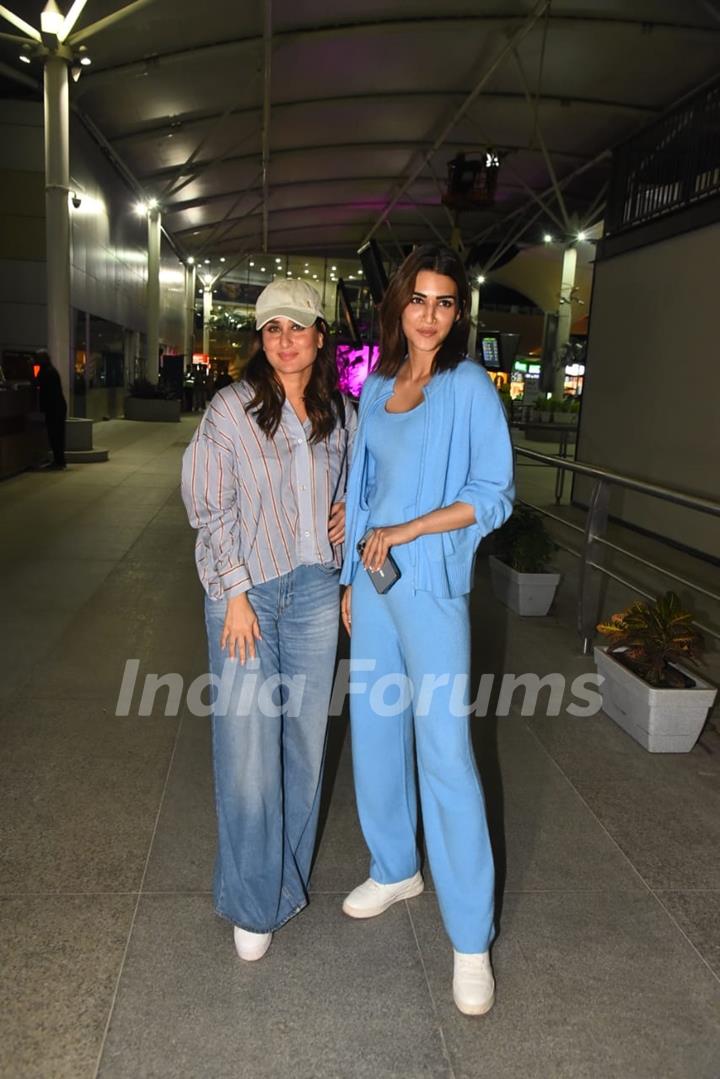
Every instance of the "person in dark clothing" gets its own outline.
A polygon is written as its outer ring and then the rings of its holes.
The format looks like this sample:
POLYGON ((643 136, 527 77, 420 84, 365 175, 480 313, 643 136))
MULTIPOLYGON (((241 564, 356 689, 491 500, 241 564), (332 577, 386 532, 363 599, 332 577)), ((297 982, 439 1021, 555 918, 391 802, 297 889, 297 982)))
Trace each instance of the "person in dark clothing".
POLYGON ((47 351, 41 349, 35 356, 40 369, 36 379, 39 392, 39 406, 45 417, 48 439, 53 456, 53 463, 48 467, 58 470, 66 469, 65 454, 65 427, 67 411, 67 405, 64 397, 59 373, 53 364, 47 351))

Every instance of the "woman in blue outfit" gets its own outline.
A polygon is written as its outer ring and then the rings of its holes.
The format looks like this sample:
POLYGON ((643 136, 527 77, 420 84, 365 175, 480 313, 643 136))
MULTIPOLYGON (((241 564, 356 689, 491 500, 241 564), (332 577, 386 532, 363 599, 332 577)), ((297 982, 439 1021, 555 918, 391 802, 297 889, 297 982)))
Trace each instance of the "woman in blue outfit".
POLYGON ((443 920, 454 950, 453 998, 465 1014, 484 1014, 494 1003, 494 980, 488 951, 493 937, 494 870, 482 789, 471 746, 467 703, 470 665, 469 604, 475 553, 480 540, 509 517, 514 492, 511 442, 502 405, 486 372, 466 356, 471 295, 461 260, 451 249, 430 244, 411 253, 393 277, 381 307, 381 360, 364 386, 347 498, 347 547, 341 582, 347 585, 342 604, 343 619, 351 638, 351 710, 353 761, 359 817, 371 857, 370 878, 347 896, 342 909, 353 918, 381 915, 393 903, 419 894, 423 889, 416 835, 416 762, 426 844, 443 920), (402 574, 386 593, 378 593, 368 572, 381 570, 389 552, 402 574))
POLYGON ((337 391, 337 371, 318 292, 303 280, 281 280, 266 286, 256 304, 257 341, 243 379, 215 393, 184 456, 182 491, 191 525, 198 530, 196 560, 203 587, 211 673, 216 677, 212 733, 218 844, 213 890, 216 911, 234 924, 235 949, 242 960, 260 960, 270 945, 273 933, 305 906, 317 824, 329 702, 338 634, 339 579, 344 531, 344 501, 347 459, 356 416, 337 391))

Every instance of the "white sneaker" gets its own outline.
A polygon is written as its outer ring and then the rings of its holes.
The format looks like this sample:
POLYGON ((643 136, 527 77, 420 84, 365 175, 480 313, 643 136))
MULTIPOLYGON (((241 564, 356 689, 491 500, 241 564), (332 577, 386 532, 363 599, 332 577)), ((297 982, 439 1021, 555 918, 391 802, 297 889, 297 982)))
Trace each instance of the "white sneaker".
POLYGON ((465 1015, 483 1015, 492 1008, 495 998, 495 983, 489 956, 489 952, 471 954, 454 951, 453 997, 457 1008, 465 1015))
POLYGON ((234 942, 237 955, 245 961, 257 961, 265 955, 272 941, 272 933, 258 933, 245 930, 235 925, 234 930, 234 942))
POLYGON ((370 918, 381 914, 396 902, 417 896, 424 891, 424 881, 419 871, 413 877, 391 884, 381 884, 370 878, 351 892, 344 901, 342 907, 344 913, 354 918, 370 918))

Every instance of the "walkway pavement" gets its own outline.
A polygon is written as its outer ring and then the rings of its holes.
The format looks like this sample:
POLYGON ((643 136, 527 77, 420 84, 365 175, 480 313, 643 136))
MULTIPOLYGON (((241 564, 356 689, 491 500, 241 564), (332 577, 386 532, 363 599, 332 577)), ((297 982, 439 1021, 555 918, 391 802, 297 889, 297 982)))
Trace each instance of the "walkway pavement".
MULTIPOLYGON (((208 721, 188 713, 138 715, 138 692, 128 717, 115 714, 125 661, 139 658, 140 674, 180 672, 187 683, 206 668, 200 592, 192 560, 192 538, 178 494, 179 461, 194 424, 185 418, 179 426, 112 421, 98 428, 97 442, 112 449, 110 463, 75 467, 63 474, 24 474, 0 485, 2 627, 0 714, 0 1075, 15 1077, 164 1079, 424 1077, 717 1079, 720 1066, 720 736, 710 727, 690 755, 664 758, 647 754, 605 717, 521 716, 517 700, 508 716, 473 721, 478 755, 486 786, 501 892, 499 937, 493 953, 499 993, 494 1011, 478 1021, 459 1015, 450 1000, 451 954, 431 890, 369 922, 353 922, 340 913, 341 896, 366 876, 367 860, 354 809, 346 719, 333 718, 323 823, 310 907, 278 934, 265 961, 247 966, 235 958, 228 926, 213 915, 209 892, 214 840, 208 721)), ((592 668, 572 628, 572 564, 551 618, 522 621, 494 603, 482 564, 473 601, 477 666, 486 672, 562 671, 569 679, 592 668)))

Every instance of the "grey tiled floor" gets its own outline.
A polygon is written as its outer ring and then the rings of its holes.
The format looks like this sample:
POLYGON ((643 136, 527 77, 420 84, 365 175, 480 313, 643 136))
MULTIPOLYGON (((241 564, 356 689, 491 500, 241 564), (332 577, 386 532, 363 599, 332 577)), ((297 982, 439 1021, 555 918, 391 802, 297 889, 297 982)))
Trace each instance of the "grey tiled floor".
MULTIPOLYGON (((350 922, 340 911, 341 896, 366 875, 367 859, 355 812, 346 721, 333 718, 323 824, 309 908, 278 933, 266 960, 245 966, 234 955, 229 927, 214 916, 209 888, 215 846, 208 721, 188 714, 165 716, 160 701, 149 715, 114 713, 126 659, 140 659, 140 673, 178 671, 188 680, 205 669, 205 643, 191 537, 177 493, 179 459, 193 425, 112 423, 98 427, 95 441, 112 449, 110 462, 47 475, 26 474, 0 485, 2 624, 0 700, 0 1075, 14 1077, 313 1077, 568 1077, 718 1077, 720 1063, 720 736, 710 727, 691 755, 651 757, 601 714, 581 721, 569 715, 522 717, 516 704, 508 716, 475 721, 476 748, 486 787, 499 881, 499 936, 493 952, 499 990, 495 1010, 479 1021, 457 1013, 450 996, 451 957, 428 871, 426 893, 370 922, 350 922)), ((478 672, 561 671, 570 676, 592 669, 572 629, 572 565, 554 611, 546 620, 519 620, 494 603, 482 565, 473 607, 478 672)))

